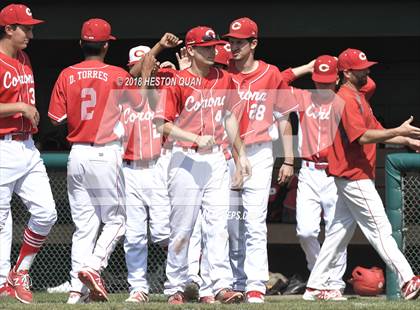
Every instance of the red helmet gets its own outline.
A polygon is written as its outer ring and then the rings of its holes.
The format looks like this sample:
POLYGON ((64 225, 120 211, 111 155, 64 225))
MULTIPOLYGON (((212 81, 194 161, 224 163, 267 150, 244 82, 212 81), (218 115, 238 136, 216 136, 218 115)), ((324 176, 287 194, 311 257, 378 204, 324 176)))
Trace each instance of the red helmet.
POLYGON ((378 267, 373 267, 369 269, 358 266, 354 269, 352 273, 352 278, 348 282, 353 285, 354 292, 359 295, 364 296, 375 296, 383 292, 385 283, 383 270, 378 267))

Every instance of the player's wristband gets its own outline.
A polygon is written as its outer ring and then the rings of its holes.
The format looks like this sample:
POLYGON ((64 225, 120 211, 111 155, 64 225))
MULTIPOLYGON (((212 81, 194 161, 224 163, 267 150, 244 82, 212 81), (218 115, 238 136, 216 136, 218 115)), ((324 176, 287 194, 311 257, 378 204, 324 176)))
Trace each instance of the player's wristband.
POLYGON ((283 162, 283 165, 294 167, 294 164, 283 162))

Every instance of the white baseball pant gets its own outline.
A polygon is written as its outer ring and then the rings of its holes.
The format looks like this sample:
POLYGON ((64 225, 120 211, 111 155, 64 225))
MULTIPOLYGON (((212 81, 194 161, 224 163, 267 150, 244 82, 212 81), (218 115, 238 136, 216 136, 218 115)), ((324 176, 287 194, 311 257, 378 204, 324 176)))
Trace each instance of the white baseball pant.
POLYGON ((223 288, 230 288, 232 280, 231 270, 227 260, 228 252, 227 213, 229 205, 229 176, 226 162, 223 152, 216 145, 210 154, 201 154, 191 150, 184 150, 178 147, 174 147, 169 171, 169 193, 171 200, 171 206, 170 225, 171 229, 166 272, 168 280, 165 284, 165 295, 171 295, 179 291, 183 291, 188 281, 188 256, 189 242, 200 208, 202 208, 203 221, 207 227, 203 235, 203 254, 208 260, 213 292, 214 296, 223 288))
POLYGON ((245 252, 244 271, 247 277, 245 291, 258 291, 265 294, 266 290, 265 285, 269 278, 268 269, 267 244, 267 228, 266 223, 267 207, 272 176, 273 165, 272 142, 250 144, 246 146, 246 152, 252 168, 252 176, 245 179, 243 187, 242 196, 244 212, 243 217, 245 228, 245 252))
POLYGON ((10 259, 12 242, 13 232, 13 224, 11 211, 9 209, 9 213, 2 231, 0 231, 0 243, 1 247, 0 256, 0 286, 4 284, 7 280, 7 276, 11 268, 10 259))
MULTIPOLYGON (((228 216, 229 249, 229 259, 232 270, 233 278, 233 289, 239 291, 245 291, 246 283, 247 278, 244 270, 245 252, 245 234, 244 211, 242 203, 242 193, 238 190, 230 190, 230 204, 228 216)), ((231 177, 233 177, 236 169, 235 163, 232 157, 228 162, 229 169, 231 177)))
POLYGON ((158 167, 157 162, 167 160, 169 163, 169 156, 165 155, 163 159, 149 161, 149 167, 137 167, 135 161, 130 164, 124 163, 123 168, 126 186, 126 212, 127 216, 124 246, 130 292, 141 291, 147 293, 149 292, 149 285, 146 278, 147 270, 148 246, 148 225, 150 228, 150 235, 152 242, 166 246, 169 235, 169 210, 170 212, 169 198, 167 193, 166 184, 162 182, 161 173, 162 165, 158 167), (161 191, 166 191, 166 195, 162 195, 161 191))
MULTIPOLYGON (((318 236, 320 232, 320 224, 322 210, 325 227, 325 233, 327 235, 334 217, 337 198, 337 190, 333 177, 329 177, 324 170, 316 169, 313 162, 308 162, 307 166, 305 160, 299 172, 296 202, 296 218, 297 224, 296 229, 302 249, 305 253, 308 266, 308 270, 312 270, 320 251, 320 244, 318 240, 318 236)), ((345 249, 338 260, 336 266, 330 270, 329 288, 343 290, 345 287, 345 283, 342 279, 346 269, 347 254, 345 249)))
POLYGON ((337 188, 338 198, 336 206, 335 216, 322 247, 317 260, 308 281, 307 287, 318 289, 329 289, 328 284, 330 276, 330 270, 335 267, 337 260, 341 257, 336 253, 342 253, 347 246, 352 236, 357 224, 359 226, 370 243, 375 249, 391 270, 397 274, 400 287, 401 287, 414 276, 413 272, 409 264, 399 249, 397 244, 391 234, 392 229, 380 197, 376 190, 373 180, 366 179, 353 181, 342 178, 334 177, 337 188))
POLYGON ((100 272, 107 266, 108 260, 118 241, 125 233, 126 214, 123 198, 125 186, 122 168, 121 147, 118 142, 113 142, 103 146, 92 146, 88 144, 73 144, 69 155, 67 173, 67 184, 72 218, 75 225, 72 241, 72 269, 70 273, 71 277, 72 291, 81 292, 86 289, 78 278, 78 273, 82 267, 90 267, 100 272), (97 239, 102 222, 103 224, 102 231, 97 239))
POLYGON ((44 236, 48 235, 57 218, 54 199, 52 194, 48 176, 42 159, 39 152, 36 148, 32 138, 25 141, 5 140, 0 140, 0 166, 1 170, 0 181, 0 232, 4 225, 10 211, 10 203, 14 192, 21 198, 31 215, 28 224, 28 228, 35 233, 44 236))

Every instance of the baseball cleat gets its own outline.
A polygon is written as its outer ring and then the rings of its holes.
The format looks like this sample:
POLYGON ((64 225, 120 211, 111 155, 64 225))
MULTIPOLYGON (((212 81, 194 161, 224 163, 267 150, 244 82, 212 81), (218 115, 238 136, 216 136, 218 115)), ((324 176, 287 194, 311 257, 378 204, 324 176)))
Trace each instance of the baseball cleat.
POLYGON ((130 294, 129 298, 126 299, 125 302, 140 303, 145 303, 149 301, 149 298, 147 293, 140 291, 135 291, 131 293, 130 294))
POLYGON ((78 277, 82 283, 86 285, 89 289, 91 293, 92 299, 94 301, 108 301, 108 296, 102 279, 98 272, 92 269, 92 268, 87 267, 82 269, 82 270, 78 272, 78 277))
POLYGON ((331 290, 323 289, 325 290, 320 290, 309 288, 308 287, 302 297, 304 300, 311 301, 317 301, 322 300, 329 301, 327 300, 334 301, 344 301, 348 299, 342 295, 341 291, 336 289, 331 290))
POLYGON ((14 268, 12 268, 9 273, 7 279, 8 284, 14 289, 15 293, 15 298, 21 302, 26 304, 30 304, 33 300, 32 293, 30 289, 31 285, 31 280, 29 275, 28 270, 20 270, 15 273, 14 268))
POLYGON ((50 293, 67 293, 71 292, 71 285, 69 281, 67 281, 55 287, 51 287, 47 288, 47 292, 50 293))
POLYGON ((193 302, 198 301, 199 297, 199 291, 200 287, 199 286, 196 282, 192 281, 185 286, 184 293, 184 295, 187 301, 189 302, 193 302))
POLYGON ((10 286, 7 282, 4 282, 0 287, 0 297, 15 297, 15 292, 14 288, 10 286))
POLYGON ((243 301, 243 294, 239 292, 233 291, 233 290, 229 288, 225 288, 225 289, 220 290, 215 297, 216 300, 221 302, 222 303, 226 304, 239 303, 243 301))
POLYGON ((186 303, 186 299, 183 293, 182 292, 178 292, 172 295, 168 298, 168 303, 173 305, 177 305, 186 303))
POLYGON ((401 293, 404 299, 407 300, 416 299, 419 297, 420 293, 420 276, 414 276, 413 278, 404 285, 401 291, 401 293))
POLYGON ((84 304, 89 302, 89 293, 84 293, 84 294, 80 292, 71 291, 69 295, 69 297, 67 301, 67 304, 84 304))
POLYGON ((246 302, 249 303, 264 303, 264 294, 258 291, 248 291, 246 294, 246 302))

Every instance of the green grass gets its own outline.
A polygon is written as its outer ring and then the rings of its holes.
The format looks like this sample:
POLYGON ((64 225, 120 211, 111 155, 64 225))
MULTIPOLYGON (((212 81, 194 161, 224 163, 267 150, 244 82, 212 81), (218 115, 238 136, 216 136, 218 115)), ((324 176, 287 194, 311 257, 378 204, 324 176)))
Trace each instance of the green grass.
POLYGON ((347 309, 375 309, 379 310, 386 309, 420 309, 420 301, 388 301, 383 297, 373 298, 349 297, 349 300, 344 302, 311 302, 303 301, 300 296, 270 296, 266 298, 266 303, 262 305, 239 304, 235 305, 201 305, 197 303, 191 303, 181 306, 169 306, 166 302, 166 298, 160 295, 152 295, 150 303, 142 305, 124 303, 124 299, 127 298, 127 294, 111 294, 109 303, 95 303, 83 305, 65 305, 68 294, 59 294, 35 293, 34 298, 35 302, 30 305, 24 305, 13 299, 9 298, 0 298, 0 309, 16 310, 25 309, 46 309, 50 310, 61 309, 70 309, 74 310, 83 309, 118 310, 141 309, 150 309, 154 310, 169 309, 232 309, 245 310, 249 309, 262 310, 287 309, 312 310, 320 309, 324 310, 347 309))

